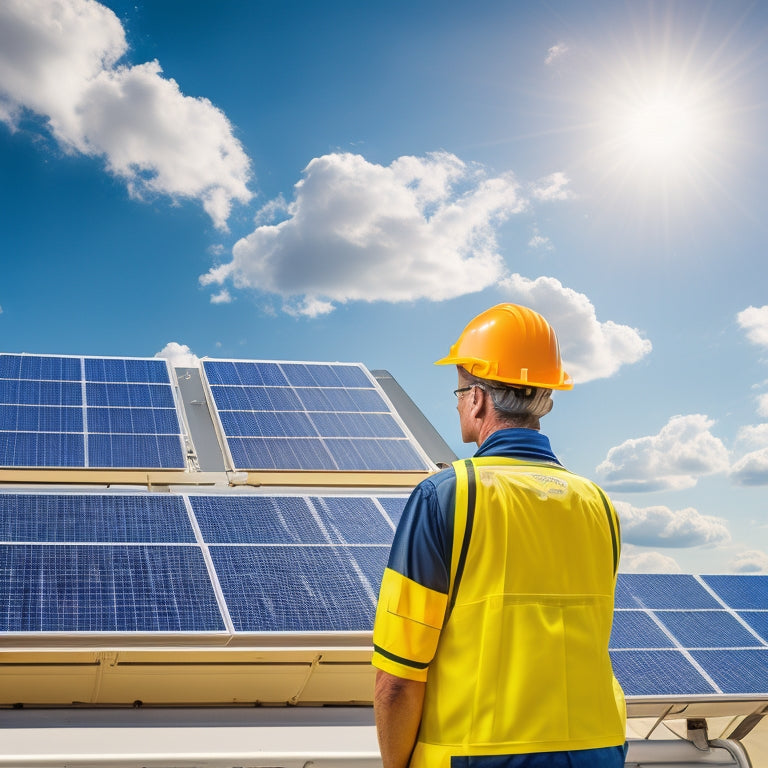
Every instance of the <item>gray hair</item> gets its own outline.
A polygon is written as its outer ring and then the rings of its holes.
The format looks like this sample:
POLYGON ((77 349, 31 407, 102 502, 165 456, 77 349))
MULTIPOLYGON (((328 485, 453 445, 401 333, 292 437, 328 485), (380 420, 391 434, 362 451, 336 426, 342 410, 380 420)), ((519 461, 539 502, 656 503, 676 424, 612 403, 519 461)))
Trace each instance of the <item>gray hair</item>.
POLYGON ((505 418, 515 418, 531 416, 536 417, 541 417, 552 411, 553 401, 551 397, 552 390, 543 388, 512 385, 508 385, 501 382, 483 379, 472 375, 463 369, 462 374, 467 383, 479 386, 490 394, 496 413, 505 418))

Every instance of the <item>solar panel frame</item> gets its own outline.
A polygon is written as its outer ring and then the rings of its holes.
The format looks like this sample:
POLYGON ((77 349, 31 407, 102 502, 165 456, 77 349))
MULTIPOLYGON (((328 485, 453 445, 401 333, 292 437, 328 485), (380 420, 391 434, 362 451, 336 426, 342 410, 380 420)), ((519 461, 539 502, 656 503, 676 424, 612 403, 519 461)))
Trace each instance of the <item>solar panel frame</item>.
POLYGON ((185 469, 187 465, 184 428, 173 384, 172 372, 167 360, 159 358, 36 355, 0 353, 0 467, 28 468, 185 469))
POLYGON ((413 437, 377 382, 362 364, 282 361, 203 359, 202 376, 206 392, 229 467, 241 471, 430 471, 435 466, 413 437))

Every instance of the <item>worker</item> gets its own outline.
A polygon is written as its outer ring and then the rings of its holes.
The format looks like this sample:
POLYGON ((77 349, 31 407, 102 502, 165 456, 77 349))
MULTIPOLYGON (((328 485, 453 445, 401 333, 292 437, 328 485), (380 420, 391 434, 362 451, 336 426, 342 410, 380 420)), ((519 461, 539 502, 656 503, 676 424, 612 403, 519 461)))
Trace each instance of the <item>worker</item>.
POLYGON ((613 674, 608 648, 620 547, 619 521, 611 502, 596 484, 565 469, 553 453, 548 438, 539 431, 541 418, 552 409, 552 390, 570 390, 574 384, 562 366, 556 334, 544 318, 529 308, 502 303, 474 317, 439 364, 458 367, 457 405, 463 441, 480 446, 473 458, 459 461, 417 484, 404 509, 381 585, 373 635, 375 675, 374 707, 383 768, 616 768, 625 764, 625 697, 613 674))

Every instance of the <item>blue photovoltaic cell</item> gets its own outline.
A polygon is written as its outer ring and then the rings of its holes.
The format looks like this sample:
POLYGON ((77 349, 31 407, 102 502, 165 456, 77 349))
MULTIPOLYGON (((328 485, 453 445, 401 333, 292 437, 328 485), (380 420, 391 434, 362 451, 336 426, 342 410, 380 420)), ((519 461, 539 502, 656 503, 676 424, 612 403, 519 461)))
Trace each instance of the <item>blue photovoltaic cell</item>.
POLYGON ((159 359, 84 358, 85 380, 91 382, 125 382, 148 383, 168 383, 168 374, 165 360, 159 359))
POLYGON ((189 498, 204 541, 210 544, 320 544, 328 542, 304 498, 297 496, 195 496, 189 498))
POLYGON ((629 651, 610 651, 614 672, 626 695, 631 696, 700 695, 715 693, 715 690, 681 652, 668 650, 633 650, 629 651))
POLYGON ((81 407, 64 406, 8 405, 0 405, 0 423, 9 431, 50 432, 83 432, 83 412, 81 407))
POLYGON ((84 463, 84 443, 82 434, 70 433, 36 433, 0 431, 0 466, 15 467, 34 467, 45 466, 68 467, 82 467, 84 463))
POLYGON ((351 364, 292 363, 205 360, 203 365, 222 429, 225 435, 234 466, 239 469, 378 471, 412 471, 429 469, 429 465, 409 439, 372 380, 360 366, 351 364))
POLYGON ((691 656, 702 666, 724 694, 763 694, 768 692, 768 649, 754 650, 691 650, 691 656))
POLYGON ((240 468, 269 469, 332 470, 337 468, 333 460, 320 439, 310 439, 244 438, 231 437, 227 439, 235 467, 240 468))
POLYGON ((378 498, 379 501, 395 527, 397 527, 403 512, 407 499, 406 497, 395 497, 383 496, 378 498))
POLYGON ((45 545, 7 544, 0 547, 0 632, 201 632, 224 631, 224 625, 201 552, 198 547, 170 546, 45 545))
POLYGON ((86 396, 88 405, 95 406, 106 406, 126 408, 137 407, 162 408, 174 408, 175 405, 172 392, 169 385, 136 383, 131 384, 117 383, 90 383, 86 383, 86 396))
POLYGON ((82 389, 80 383, 68 382, 13 380, 0 380, 0 403, 14 405, 31 405, 78 406, 82 404, 82 389))
POLYGON ((308 632, 371 631, 375 611, 375 595, 379 583, 371 584, 370 579, 381 565, 382 573, 388 548, 383 546, 378 563, 374 564, 375 556, 365 548, 318 546, 211 546, 210 551, 229 610, 235 630, 241 632, 308 632), (365 584, 360 574, 369 582, 365 584))
POLYGON ((161 359, 106 358, 0 355, 0 466, 25 467, 184 468, 186 464, 181 428, 166 361, 161 359))
POLYGON ((182 497, 168 494, 146 495, 4 493, 0 493, 0 541, 44 543, 48 542, 161 543, 195 543, 195 538, 182 497))
POLYGON ((392 545, 393 531, 371 498, 355 497, 332 497, 326 496, 311 498, 324 528, 333 543, 350 544, 364 544, 375 543, 392 545))
POLYGON ((609 645, 610 649, 653 649, 674 648, 676 644, 659 627, 647 612, 638 610, 623 610, 614 612, 612 632, 609 645))
POLYGON ((768 575, 707 575, 700 578, 731 608, 735 610, 762 609, 768 609, 768 575))
POLYGON ((725 611, 656 611, 655 614, 684 648, 722 648, 760 646, 760 641, 731 615, 725 611))
POLYGON ((148 467, 173 469, 182 467, 180 437, 176 435, 89 434, 88 439, 89 463, 90 467, 116 467, 137 468, 148 467))
POLYGON ((615 608, 687 609, 723 608, 691 575, 675 574, 623 574, 618 575, 615 604, 615 608))
POLYGON ((79 358, 73 357, 62 357, 0 354, 0 379, 26 379, 60 381, 81 381, 81 363, 79 358))
POLYGON ((760 637, 764 643, 768 644, 768 610, 764 611, 747 611, 739 612, 739 617, 747 623, 760 637))
POLYGON ((159 434, 174 435, 180 434, 179 421, 175 409, 165 408, 87 408, 88 432, 93 433, 159 434))

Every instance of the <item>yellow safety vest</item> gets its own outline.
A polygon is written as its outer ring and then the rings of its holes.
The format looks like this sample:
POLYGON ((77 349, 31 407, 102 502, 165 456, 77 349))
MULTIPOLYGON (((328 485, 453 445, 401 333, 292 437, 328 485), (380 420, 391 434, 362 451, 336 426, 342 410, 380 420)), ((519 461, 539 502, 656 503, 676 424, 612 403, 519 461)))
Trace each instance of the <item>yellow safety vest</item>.
POLYGON ((410 768, 449 768, 451 756, 513 754, 619 746, 625 742, 626 711, 623 692, 614 677, 608 652, 620 542, 618 517, 609 500, 595 484, 556 465, 493 457, 484 457, 454 462, 457 484, 448 612, 434 658, 429 666, 422 722, 410 768))

